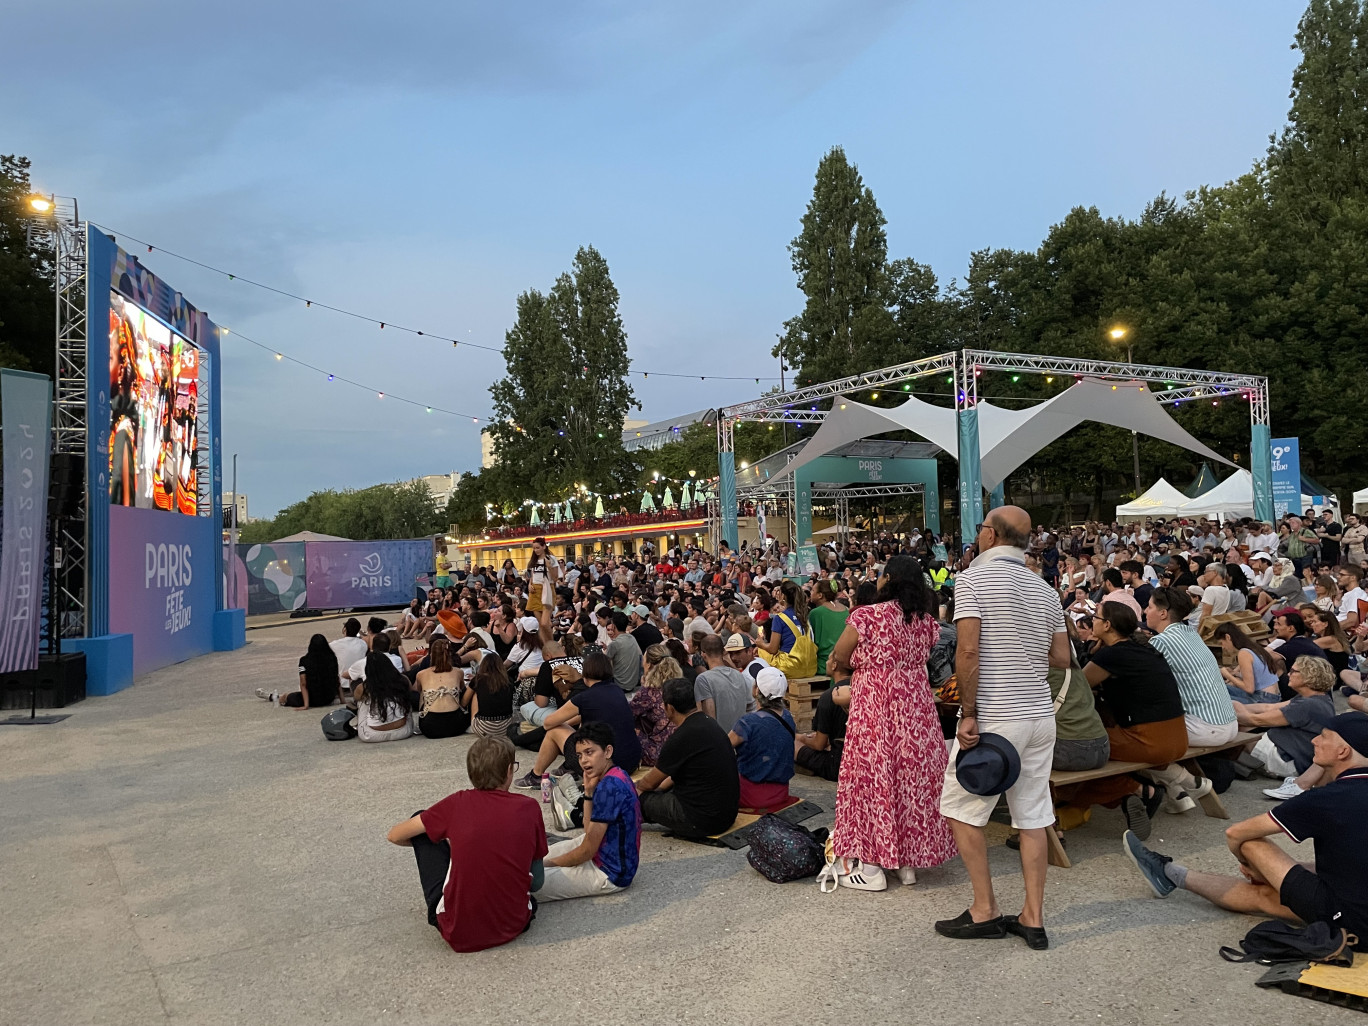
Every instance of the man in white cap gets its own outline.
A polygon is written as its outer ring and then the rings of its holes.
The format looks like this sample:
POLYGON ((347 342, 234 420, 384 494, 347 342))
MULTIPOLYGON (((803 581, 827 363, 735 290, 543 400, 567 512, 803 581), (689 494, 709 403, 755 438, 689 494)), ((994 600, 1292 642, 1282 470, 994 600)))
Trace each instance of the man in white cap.
POLYGON ((1273 574, 1273 558, 1266 552, 1260 551, 1252 553, 1249 558, 1249 567, 1253 570, 1252 586, 1262 588, 1268 587, 1272 580, 1273 574))
POLYGON ((631 628, 630 632, 643 654, 651 645, 662 644, 664 640, 663 634, 650 620, 650 608, 642 603, 629 607, 631 628))

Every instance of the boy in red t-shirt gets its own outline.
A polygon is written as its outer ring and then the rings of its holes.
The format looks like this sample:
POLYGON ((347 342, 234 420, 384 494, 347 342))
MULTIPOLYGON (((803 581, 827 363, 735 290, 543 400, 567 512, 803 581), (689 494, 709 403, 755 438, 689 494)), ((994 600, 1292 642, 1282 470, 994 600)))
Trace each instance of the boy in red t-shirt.
POLYGON ((455 952, 477 951, 504 944, 529 929, 537 906, 530 892, 543 886, 543 864, 548 848, 540 804, 530 797, 510 792, 516 768, 514 746, 504 737, 477 739, 467 754, 467 773, 474 788, 453 793, 428 809, 393 827, 387 835, 390 843, 413 847, 430 920, 455 952))

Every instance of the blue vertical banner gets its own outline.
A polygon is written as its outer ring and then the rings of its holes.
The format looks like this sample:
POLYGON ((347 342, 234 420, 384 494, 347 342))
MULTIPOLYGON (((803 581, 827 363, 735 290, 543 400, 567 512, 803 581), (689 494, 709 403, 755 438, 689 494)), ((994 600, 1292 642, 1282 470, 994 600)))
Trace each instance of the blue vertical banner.
POLYGON ((1301 474, 1299 456, 1299 438, 1271 438, 1269 451, 1271 456, 1270 463, 1274 518, 1279 518, 1290 512, 1301 513, 1301 474))
POLYGON ((966 548, 976 540, 978 526, 983 520, 983 502, 979 434, 976 407, 968 406, 957 410, 959 486, 961 539, 966 548))
POLYGON ((1272 491, 1270 430, 1268 424, 1254 423, 1251 427, 1251 464, 1254 516, 1261 522, 1273 522, 1275 518, 1272 491))
POLYGON ((0 406, 3 410, 3 527, 0 544, 0 673, 33 670, 38 667, 40 620, 47 547, 47 505, 49 481, 52 391, 49 377, 5 368, 0 373, 0 406))
POLYGON ((736 482, 735 477, 735 451, 718 452, 719 472, 719 493, 721 532, 721 540, 726 542, 734 555, 739 549, 736 482))

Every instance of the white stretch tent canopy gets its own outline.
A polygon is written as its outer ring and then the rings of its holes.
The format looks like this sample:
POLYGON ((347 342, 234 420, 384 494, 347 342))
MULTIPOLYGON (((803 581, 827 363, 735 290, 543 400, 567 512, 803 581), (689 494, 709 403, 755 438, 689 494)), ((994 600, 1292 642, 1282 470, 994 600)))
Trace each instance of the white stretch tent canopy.
MULTIPOLYGON (((1182 517, 1233 518, 1254 517, 1252 475, 1248 470, 1239 470, 1208 491, 1180 505, 1173 514, 1182 517)), ((1333 496, 1323 496, 1318 504, 1313 497, 1302 493, 1300 508, 1294 512, 1301 513, 1310 507, 1320 511, 1328 508, 1334 512, 1336 520, 1342 522, 1337 499, 1333 496)))
MULTIPOLYGON (((983 487, 993 489, 1041 449, 1084 421, 1095 421, 1129 429, 1176 444, 1218 462, 1235 465, 1191 436, 1165 411, 1143 381, 1115 382, 1085 377, 1060 394, 1032 408, 1013 412, 985 402, 978 403, 981 476, 983 487)), ((893 409, 882 409, 846 400, 837 402, 807 445, 772 481, 848 443, 893 430, 910 430, 958 458, 958 435, 955 411, 913 398, 893 409)))
POLYGON ((1162 477, 1141 495, 1131 502, 1116 507, 1116 519, 1121 520, 1160 516, 1169 516, 1175 513, 1180 506, 1189 501, 1189 497, 1162 477))
POLYGON ((1354 512, 1368 512, 1368 489, 1363 489, 1353 493, 1352 499, 1354 512))

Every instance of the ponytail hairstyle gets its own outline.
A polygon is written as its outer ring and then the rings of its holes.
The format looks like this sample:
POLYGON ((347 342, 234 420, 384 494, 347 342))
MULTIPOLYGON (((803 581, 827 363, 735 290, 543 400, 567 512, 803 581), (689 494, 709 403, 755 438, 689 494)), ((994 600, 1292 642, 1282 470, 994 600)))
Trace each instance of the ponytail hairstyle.
POLYGON ((806 594, 795 582, 786 579, 780 583, 778 587, 787 603, 794 611, 799 624, 805 631, 808 627, 808 619, 809 605, 806 594))

